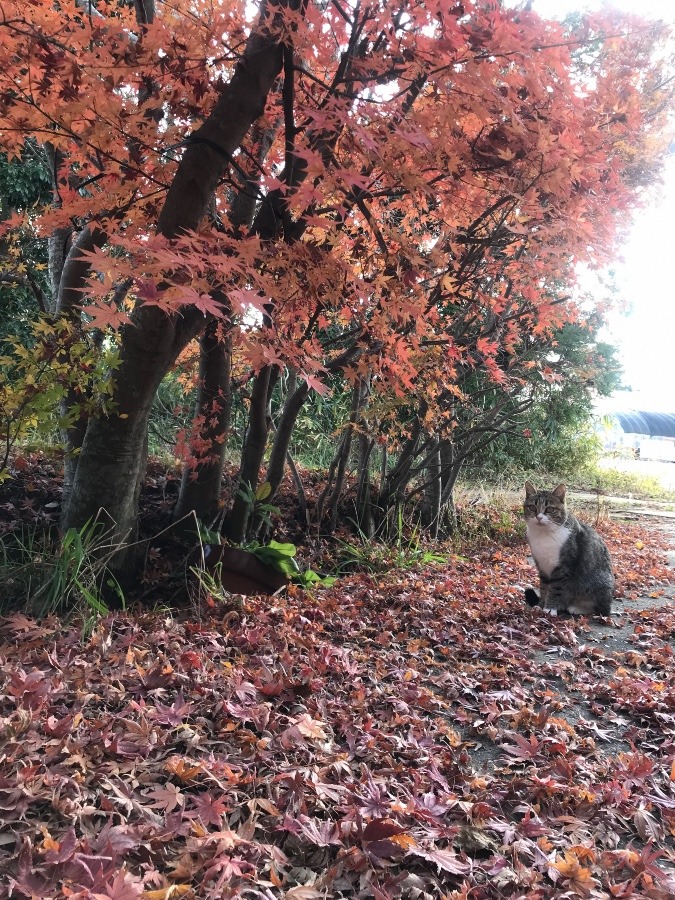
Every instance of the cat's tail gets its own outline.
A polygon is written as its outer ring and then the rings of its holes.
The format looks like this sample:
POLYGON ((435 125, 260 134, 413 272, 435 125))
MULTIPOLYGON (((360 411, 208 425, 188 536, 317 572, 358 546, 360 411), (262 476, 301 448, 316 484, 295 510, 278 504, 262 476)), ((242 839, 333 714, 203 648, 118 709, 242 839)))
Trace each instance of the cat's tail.
POLYGON ((540 602, 540 598, 534 589, 530 588, 525 588, 525 602, 531 607, 537 606, 540 602))

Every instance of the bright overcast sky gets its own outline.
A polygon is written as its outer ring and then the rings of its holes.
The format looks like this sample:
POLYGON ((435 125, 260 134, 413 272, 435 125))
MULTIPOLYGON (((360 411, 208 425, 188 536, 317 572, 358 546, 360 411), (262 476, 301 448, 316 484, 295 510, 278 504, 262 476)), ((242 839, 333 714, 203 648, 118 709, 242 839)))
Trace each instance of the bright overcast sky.
MULTIPOLYGON (((622 406, 675 412, 675 156, 668 161, 664 187, 649 205, 636 213, 634 226, 621 252, 624 262, 613 267, 617 275, 617 285, 630 311, 626 314, 613 314, 610 320, 611 342, 617 346, 624 369, 624 383, 633 388, 634 394, 619 393, 613 402, 615 408, 622 406)), ((647 17, 662 19, 675 25, 675 0, 613 0, 609 5, 647 17)), ((603 6, 602 0, 533 0, 533 8, 542 15, 561 18, 571 11, 582 9, 597 10, 603 6)))

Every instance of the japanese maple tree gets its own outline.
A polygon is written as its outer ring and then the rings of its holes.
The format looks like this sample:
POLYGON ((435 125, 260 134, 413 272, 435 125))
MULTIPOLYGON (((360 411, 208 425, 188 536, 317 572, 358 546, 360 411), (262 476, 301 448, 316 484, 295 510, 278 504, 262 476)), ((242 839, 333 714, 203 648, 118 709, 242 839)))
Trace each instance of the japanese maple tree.
MULTIPOLYGON (((104 508, 120 537, 134 533, 150 406, 158 384, 190 341, 202 335, 202 358, 218 361, 198 413, 207 439, 222 447, 231 367, 250 380, 249 422, 242 452, 241 486, 255 491, 269 435, 266 407, 281 372, 292 371, 298 387, 289 395, 269 465, 277 482, 296 415, 310 389, 324 390, 326 375, 341 375, 365 394, 383 391, 403 399, 424 383, 427 432, 448 426, 448 389, 461 400, 463 372, 480 367, 498 385, 513 376, 504 360, 518 354, 528 333, 541 340, 579 313, 571 302, 558 302, 560 281, 573 282, 575 263, 607 260, 643 189, 656 177, 666 147, 671 97, 666 27, 608 13, 584 18, 576 29, 543 19, 531 9, 483 0, 379 3, 266 0, 256 9, 244 2, 91 2, 4 3, 0 23, 0 128, 4 152, 17 157, 28 139, 39 142, 52 180, 53 201, 41 210, 38 228, 50 238, 53 309, 83 327, 115 332, 120 347, 111 414, 78 419, 69 429, 63 525, 79 526, 104 508)), ((242 539, 250 510, 242 490, 231 514, 230 537, 242 539)), ((183 510, 208 502, 188 497, 209 467, 184 481, 183 510)), ((22 224, 15 217, 4 224, 5 233, 22 224)))

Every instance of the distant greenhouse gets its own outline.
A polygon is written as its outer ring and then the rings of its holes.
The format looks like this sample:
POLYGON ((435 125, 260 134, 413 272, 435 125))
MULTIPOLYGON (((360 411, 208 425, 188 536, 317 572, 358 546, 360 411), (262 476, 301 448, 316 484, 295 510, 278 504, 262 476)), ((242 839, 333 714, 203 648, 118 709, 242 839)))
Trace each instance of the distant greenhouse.
POLYGON ((636 411, 616 412, 612 414, 625 433, 653 437, 675 438, 675 413, 663 413, 636 411))
POLYGON ((675 462, 675 413, 665 413, 631 410, 622 412, 613 412, 610 417, 615 427, 608 434, 607 449, 617 449, 622 448, 631 450, 637 458, 675 462))

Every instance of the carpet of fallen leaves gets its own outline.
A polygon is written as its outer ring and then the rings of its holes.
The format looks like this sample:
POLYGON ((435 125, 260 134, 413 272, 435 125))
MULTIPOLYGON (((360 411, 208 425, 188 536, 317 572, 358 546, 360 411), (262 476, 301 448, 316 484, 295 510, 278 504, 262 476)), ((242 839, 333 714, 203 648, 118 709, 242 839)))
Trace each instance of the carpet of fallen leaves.
POLYGON ((354 575, 312 595, 291 588, 287 597, 247 598, 242 609, 199 620, 177 619, 166 613, 120 613, 100 621, 88 637, 76 626, 12 615, 0 623, 0 897, 114 900, 188 898, 473 898, 623 897, 672 898, 675 894, 675 725, 674 606, 663 598, 668 580, 662 537, 633 525, 607 525, 604 530, 619 574, 620 615, 606 622, 559 620, 523 606, 521 588, 533 578, 524 547, 488 546, 434 568, 379 576, 354 575), (623 629, 626 649, 611 652, 602 644, 623 629), (656 608, 647 610, 630 599, 652 596, 656 608))

